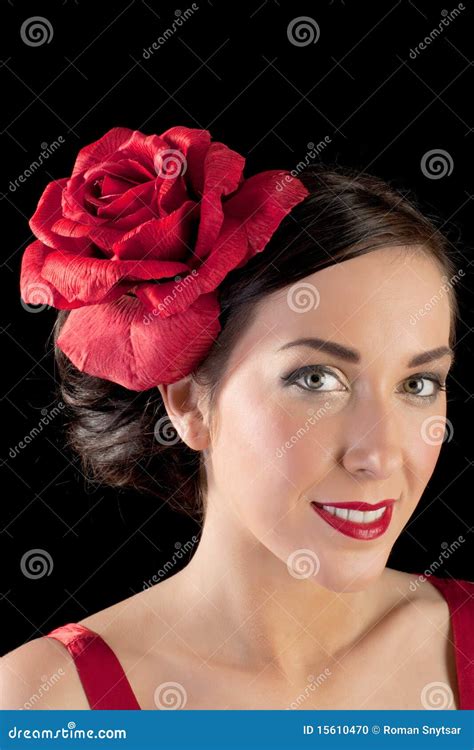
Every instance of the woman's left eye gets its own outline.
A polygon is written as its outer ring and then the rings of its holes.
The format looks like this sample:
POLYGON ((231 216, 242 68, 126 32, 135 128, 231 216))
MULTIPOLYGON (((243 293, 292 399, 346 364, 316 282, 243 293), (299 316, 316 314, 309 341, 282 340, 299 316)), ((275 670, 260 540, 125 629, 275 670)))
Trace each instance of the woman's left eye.
POLYGON ((440 391, 444 391, 447 389, 438 376, 434 375, 421 375, 417 376, 414 376, 404 381, 404 385, 408 386, 409 390, 405 391, 407 395, 417 398, 428 399, 434 399, 440 391), (423 392, 425 386, 424 386, 423 381, 428 384, 428 392, 423 392))

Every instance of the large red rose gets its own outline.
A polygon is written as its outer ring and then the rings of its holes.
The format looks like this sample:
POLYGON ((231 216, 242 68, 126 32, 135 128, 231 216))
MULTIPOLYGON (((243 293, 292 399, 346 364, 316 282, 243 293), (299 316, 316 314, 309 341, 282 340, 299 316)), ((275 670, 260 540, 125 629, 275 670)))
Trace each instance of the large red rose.
POLYGON ((244 180, 245 158, 222 143, 212 142, 209 131, 176 126, 157 136, 119 127, 111 129, 102 138, 79 150, 71 177, 49 182, 29 223, 37 239, 26 248, 22 260, 20 290, 25 303, 44 301, 57 308, 71 310, 56 344, 80 370, 138 391, 176 381, 193 371, 207 353, 220 330, 217 286, 230 271, 241 266, 264 248, 285 215, 309 193, 301 181, 280 170, 265 171, 244 180))

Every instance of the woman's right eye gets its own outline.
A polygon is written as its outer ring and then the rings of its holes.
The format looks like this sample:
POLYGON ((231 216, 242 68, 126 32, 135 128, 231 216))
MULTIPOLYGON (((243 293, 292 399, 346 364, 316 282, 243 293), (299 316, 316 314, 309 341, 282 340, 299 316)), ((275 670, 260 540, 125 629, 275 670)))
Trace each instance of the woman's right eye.
POLYGON ((346 390, 338 377, 329 370, 320 366, 306 366, 300 368, 289 375, 283 378, 287 385, 296 385, 303 390, 315 392, 324 391, 324 392, 336 390, 341 391, 346 390), (302 385, 297 381, 303 381, 304 385, 302 385), (334 387, 335 384, 340 387, 334 387))

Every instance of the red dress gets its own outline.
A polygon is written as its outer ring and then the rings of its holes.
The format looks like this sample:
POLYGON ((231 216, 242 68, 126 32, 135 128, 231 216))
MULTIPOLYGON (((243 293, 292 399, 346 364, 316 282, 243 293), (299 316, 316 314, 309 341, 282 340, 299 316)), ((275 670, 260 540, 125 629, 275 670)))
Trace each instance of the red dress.
MULTIPOLYGON (((91 709, 141 709, 118 658, 102 637, 88 628, 77 623, 68 623, 45 634, 62 642, 73 658, 80 679, 91 709)), ((453 631, 457 680, 459 696, 459 709, 474 709, 474 582, 458 579, 443 579, 432 575, 427 578, 443 595, 448 603, 453 631)))

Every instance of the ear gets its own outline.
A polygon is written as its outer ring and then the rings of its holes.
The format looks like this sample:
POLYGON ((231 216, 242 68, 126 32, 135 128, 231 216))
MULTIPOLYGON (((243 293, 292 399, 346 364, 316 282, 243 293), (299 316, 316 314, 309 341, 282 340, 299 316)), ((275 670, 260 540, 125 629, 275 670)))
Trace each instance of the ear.
POLYGON ((174 383, 157 386, 161 394, 169 418, 182 440, 192 449, 198 451, 204 451, 209 445, 210 439, 209 432, 206 422, 206 416, 201 409, 202 394, 191 376, 189 375, 174 383))

